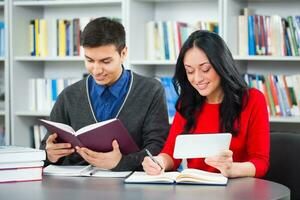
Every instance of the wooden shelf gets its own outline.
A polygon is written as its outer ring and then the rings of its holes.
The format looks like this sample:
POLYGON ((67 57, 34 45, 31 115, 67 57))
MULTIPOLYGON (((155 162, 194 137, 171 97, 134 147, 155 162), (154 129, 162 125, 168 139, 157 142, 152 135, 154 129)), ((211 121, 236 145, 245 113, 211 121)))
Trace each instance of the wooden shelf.
POLYGON ((19 56, 15 57, 15 60, 18 61, 84 61, 84 57, 78 56, 69 56, 63 57, 53 56, 43 57, 27 56, 19 56))
POLYGON ((132 65, 174 65, 174 66, 176 65, 176 61, 174 60, 134 60, 129 63, 132 65))
POLYGON ((15 113, 15 115, 20 116, 27 116, 31 117, 29 116, 36 117, 46 117, 50 115, 50 111, 19 111, 15 113))
POLYGON ((90 1, 82 0, 58 0, 54 1, 48 0, 41 0, 39 1, 16 1, 14 2, 14 6, 40 6, 59 6, 57 7, 66 6, 75 6, 86 5, 103 4, 108 5, 121 4, 122 2, 122 0, 88 0, 90 1))
POLYGON ((295 117, 277 117, 271 116, 270 119, 270 123, 300 123, 300 118, 299 116, 295 117))
POLYGON ((234 58, 234 60, 249 61, 300 61, 300 56, 242 56, 237 55, 233 56, 234 58))

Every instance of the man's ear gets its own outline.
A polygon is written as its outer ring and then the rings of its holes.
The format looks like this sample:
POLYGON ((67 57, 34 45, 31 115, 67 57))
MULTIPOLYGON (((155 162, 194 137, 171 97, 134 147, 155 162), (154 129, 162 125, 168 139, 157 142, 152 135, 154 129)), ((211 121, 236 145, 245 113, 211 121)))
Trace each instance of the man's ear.
POLYGON ((128 50, 127 46, 125 46, 121 52, 121 57, 123 61, 124 61, 127 56, 128 50))

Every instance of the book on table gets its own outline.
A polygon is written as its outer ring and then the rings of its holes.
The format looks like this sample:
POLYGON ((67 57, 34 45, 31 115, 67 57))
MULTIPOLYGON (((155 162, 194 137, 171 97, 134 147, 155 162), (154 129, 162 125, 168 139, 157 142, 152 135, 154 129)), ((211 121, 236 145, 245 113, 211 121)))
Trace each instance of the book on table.
POLYGON ((42 180, 43 164, 45 163, 42 161, 35 161, 31 162, 20 162, 4 163, 0 163, 0 183, 18 182, 31 181, 38 181, 42 180))
POLYGON ((63 176, 84 176, 101 177, 118 178, 122 178, 126 177, 132 173, 132 171, 114 171, 98 168, 91 165, 83 166, 73 166, 69 165, 69 166, 50 165, 45 168, 44 169, 44 175, 63 176))
POLYGON ((26 147, 14 146, 0 146, 0 164, 3 163, 23 162, 41 161, 46 159, 46 154, 44 150, 40 150, 26 147))
POLYGON ((86 147, 94 151, 101 152, 108 152, 113 150, 112 145, 113 140, 117 140, 122 154, 126 155, 140 150, 120 120, 114 118, 114 119, 104 121, 89 125, 81 128, 75 132, 72 127, 68 125, 61 123, 40 119, 40 123, 45 126, 48 131, 52 133, 57 133, 58 137, 57 142, 71 143, 73 148, 76 146, 82 147, 86 147))
POLYGON ((219 173, 214 173, 201 170, 188 168, 180 172, 175 171, 171 172, 165 172, 159 175, 148 175, 144 172, 135 172, 125 179, 125 183, 150 183, 171 184, 190 184, 211 185, 227 185, 228 179, 228 178, 219 173))

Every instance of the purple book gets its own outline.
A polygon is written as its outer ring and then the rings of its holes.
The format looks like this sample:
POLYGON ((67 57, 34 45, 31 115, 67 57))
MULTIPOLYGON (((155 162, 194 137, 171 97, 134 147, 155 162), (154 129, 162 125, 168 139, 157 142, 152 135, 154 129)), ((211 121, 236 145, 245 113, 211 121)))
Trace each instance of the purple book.
POLYGON ((81 147, 85 147, 97 152, 108 152, 113 150, 112 145, 112 141, 117 140, 122 154, 127 155, 127 154, 139 151, 139 148, 134 141, 129 133, 120 120, 116 119, 107 120, 86 126, 76 131, 72 130, 74 129, 68 125, 56 122, 40 119, 40 123, 46 127, 49 132, 53 133, 57 133, 58 137, 57 142, 71 143, 72 147, 78 146, 81 147))

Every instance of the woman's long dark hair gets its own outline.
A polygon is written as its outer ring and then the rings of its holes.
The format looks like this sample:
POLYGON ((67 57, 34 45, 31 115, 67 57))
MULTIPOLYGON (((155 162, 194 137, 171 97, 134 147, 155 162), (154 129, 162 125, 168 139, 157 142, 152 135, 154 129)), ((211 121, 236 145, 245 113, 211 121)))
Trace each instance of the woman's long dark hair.
POLYGON ((232 133, 234 136, 238 133, 240 125, 239 120, 240 113, 241 113, 244 106, 248 99, 248 88, 246 83, 235 66, 232 54, 223 40, 220 36, 214 33, 206 31, 200 31, 200 30, 192 33, 183 45, 177 60, 175 74, 173 78, 173 84, 179 96, 178 100, 176 104, 176 109, 187 121, 184 128, 186 133, 192 131, 195 127, 197 115, 201 110, 206 98, 205 96, 201 96, 196 89, 192 86, 188 80, 183 61, 187 51, 192 48, 199 48, 205 53, 209 61, 221 79, 221 86, 224 92, 224 96, 220 108, 220 131, 232 133))

